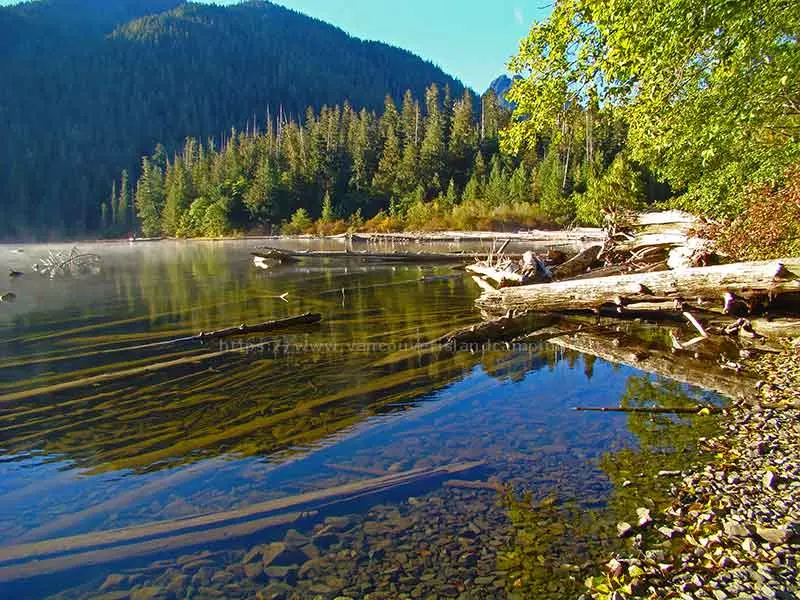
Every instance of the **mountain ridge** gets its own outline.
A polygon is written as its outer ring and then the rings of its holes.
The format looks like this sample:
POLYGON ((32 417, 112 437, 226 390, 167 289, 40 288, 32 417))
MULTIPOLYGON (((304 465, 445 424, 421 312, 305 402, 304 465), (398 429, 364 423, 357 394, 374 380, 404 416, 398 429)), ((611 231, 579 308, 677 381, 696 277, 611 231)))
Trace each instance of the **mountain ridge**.
POLYGON ((464 84, 413 53, 384 43, 356 38, 335 26, 262 0, 224 7, 167 0, 146 3, 141 0, 44 0, 0 9, 0 47, 11 59, 0 65, 0 75, 8 83, 0 93, 0 116, 8 123, 8 134, 0 143, 0 237, 75 236, 99 229, 101 204, 110 191, 111 181, 123 168, 136 172, 139 158, 161 141, 170 153, 180 147, 188 135, 206 139, 234 128, 243 129, 254 118, 262 124, 268 110, 302 115, 309 106, 316 108, 348 101, 355 107, 378 110, 388 93, 398 103, 407 88, 420 98, 430 83, 449 88, 454 98, 462 95, 464 84))

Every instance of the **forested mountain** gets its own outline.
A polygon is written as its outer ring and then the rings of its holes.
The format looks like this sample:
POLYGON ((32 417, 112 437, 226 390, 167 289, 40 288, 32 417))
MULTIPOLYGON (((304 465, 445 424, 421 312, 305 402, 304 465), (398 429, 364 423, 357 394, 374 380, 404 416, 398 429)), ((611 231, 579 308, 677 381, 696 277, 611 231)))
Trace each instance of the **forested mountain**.
POLYGON ((101 202, 107 203, 112 180, 125 168, 134 177, 138 172, 140 157, 162 142, 167 152, 183 147, 186 136, 218 140, 233 127, 243 132, 265 127, 268 110, 273 119, 301 119, 307 108, 348 102, 368 110, 380 110, 388 93, 398 103, 407 88, 420 98, 432 82, 456 98, 464 92, 463 85, 431 64, 407 52, 384 44, 359 40, 330 25, 267 2, 255 1, 228 7, 179 3, 173 0, 44 0, 0 9, 0 50, 4 58, 0 65, 0 119, 5 134, 0 139, 0 237, 85 234, 102 228, 101 202))

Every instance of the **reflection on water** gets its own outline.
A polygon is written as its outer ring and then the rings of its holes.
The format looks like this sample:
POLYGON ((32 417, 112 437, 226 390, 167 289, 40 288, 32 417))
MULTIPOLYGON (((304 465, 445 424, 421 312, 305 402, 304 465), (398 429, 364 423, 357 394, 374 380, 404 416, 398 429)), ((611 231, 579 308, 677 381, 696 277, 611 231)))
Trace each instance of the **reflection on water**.
MULTIPOLYGON (((64 590, 62 597, 93 597, 100 593, 142 597, 365 597, 501 597, 519 581, 536 581, 524 543, 513 559, 510 513, 521 532, 527 527, 521 511, 507 513, 493 488, 501 484, 529 490, 539 501, 555 492, 564 508, 571 502, 618 515, 628 506, 620 494, 622 482, 654 465, 682 459, 665 451, 666 430, 679 432, 671 449, 692 446, 697 429, 669 419, 573 413, 570 407, 614 405, 622 401, 696 401, 697 392, 654 385, 636 372, 548 345, 512 351, 434 352, 416 346, 474 319, 475 284, 446 267, 388 266, 320 262, 262 270, 254 267, 248 254, 254 243, 165 243, 93 248, 105 258, 101 275, 85 280, 47 280, 31 275, 13 285, 18 301, 0 308, 0 589, 32 597, 64 590), (131 543, 93 542, 79 550, 59 550, 53 539, 160 522, 171 528, 180 518, 227 512, 376 478, 476 461, 481 467, 455 476, 423 478, 319 507, 289 527, 276 527, 192 545, 165 533, 173 551, 134 553, 131 543), (226 342, 154 346, 150 344, 245 322, 249 324, 311 311, 323 314, 321 325, 246 341, 271 345, 161 371, 53 393, 46 389, 58 383, 219 350, 226 342), (282 539, 285 553, 272 558, 267 544, 282 539), (84 569, 67 568, 71 553, 80 554, 84 569)), ((12 256, 0 246, 9 261, 34 260, 39 247, 12 256)))

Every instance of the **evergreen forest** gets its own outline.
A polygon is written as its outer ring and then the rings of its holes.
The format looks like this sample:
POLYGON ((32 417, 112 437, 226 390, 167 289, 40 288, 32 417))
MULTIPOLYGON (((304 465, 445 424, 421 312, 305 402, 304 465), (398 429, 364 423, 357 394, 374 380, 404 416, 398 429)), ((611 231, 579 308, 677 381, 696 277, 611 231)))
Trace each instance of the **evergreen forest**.
MULTIPOLYGON (((124 169, 137 178, 143 154, 150 154, 159 142, 171 152, 181 149, 187 136, 216 140, 218 148, 229 130, 252 131, 266 122, 268 113, 287 119, 302 120, 307 106, 332 106, 348 100, 355 106, 380 111, 387 93, 399 103, 408 88, 420 97, 432 82, 460 97, 464 86, 430 63, 406 51, 382 43, 359 40, 326 23, 262 0, 227 6, 178 2, 174 0, 40 0, 0 8, 0 124, 0 238, 19 239, 108 235, 101 206, 108 201, 111 183, 124 169)), ((134 226, 132 222, 118 231, 127 235, 134 226)))

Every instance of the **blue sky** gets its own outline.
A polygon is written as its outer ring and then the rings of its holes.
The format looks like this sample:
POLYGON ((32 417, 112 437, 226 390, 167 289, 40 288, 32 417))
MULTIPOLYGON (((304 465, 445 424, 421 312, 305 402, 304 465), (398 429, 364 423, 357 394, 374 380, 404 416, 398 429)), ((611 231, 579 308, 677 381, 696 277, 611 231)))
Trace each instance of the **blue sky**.
MULTIPOLYGON (((551 9, 546 1, 496 0, 489 2, 474 0, 277 0, 277 3, 331 23, 360 38, 383 41, 409 50, 436 64, 477 91, 482 93, 494 78, 504 72, 507 61, 516 51, 520 40, 525 36, 532 23, 547 16, 551 9)), ((14 4, 15 0, 0 0, 0 4, 14 4)), ((230 4, 234 1, 217 1, 216 4, 230 4)))
POLYGON ((545 1, 496 0, 489 2, 474 0, 278 0, 279 4, 332 23, 358 37, 383 41, 409 50, 433 62, 477 91, 483 92, 494 78, 503 73, 508 59, 516 52, 519 42, 527 33, 533 21, 546 17, 550 10, 545 1))

